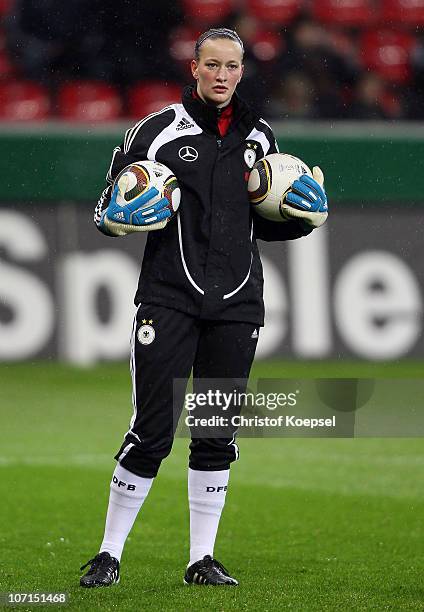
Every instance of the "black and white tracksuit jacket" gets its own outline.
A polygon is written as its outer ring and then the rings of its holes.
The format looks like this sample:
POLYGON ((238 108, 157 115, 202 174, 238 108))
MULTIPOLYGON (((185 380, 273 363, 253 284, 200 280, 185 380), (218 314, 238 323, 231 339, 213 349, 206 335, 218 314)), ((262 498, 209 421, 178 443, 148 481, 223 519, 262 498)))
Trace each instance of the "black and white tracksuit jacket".
POLYGON ((202 319, 244 321, 263 326, 264 317, 262 268, 256 238, 269 241, 295 239, 310 233, 294 221, 283 223, 270 222, 258 216, 249 204, 246 179, 254 161, 278 150, 274 136, 269 125, 257 115, 235 94, 233 98, 233 117, 227 134, 221 138, 217 123, 220 111, 193 96, 193 87, 188 87, 184 90, 181 104, 174 104, 146 117, 126 132, 123 144, 115 148, 107 179, 109 184, 102 194, 95 211, 95 223, 99 224, 101 213, 109 204, 112 182, 121 170, 130 163, 143 160, 156 160, 168 166, 177 177, 181 190, 181 204, 177 214, 164 229, 150 232, 147 240, 135 303, 148 303, 171 307, 202 319))

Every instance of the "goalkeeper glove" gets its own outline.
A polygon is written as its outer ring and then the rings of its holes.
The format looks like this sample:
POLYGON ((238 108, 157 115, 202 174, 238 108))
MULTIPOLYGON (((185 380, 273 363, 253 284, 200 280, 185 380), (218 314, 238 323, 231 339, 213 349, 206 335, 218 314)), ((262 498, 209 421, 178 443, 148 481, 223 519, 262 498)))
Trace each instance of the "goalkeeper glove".
POLYGON ((316 228, 322 225, 326 221, 328 214, 327 196, 324 190, 324 175, 319 167, 315 166, 312 172, 313 178, 305 174, 293 182, 290 190, 287 194, 282 205, 282 210, 284 217, 288 220, 295 220, 303 222, 309 227, 316 228))
POLYGON ((117 202, 117 198, 119 191, 117 183, 113 190, 110 202, 108 208, 102 213, 99 226, 103 232, 115 236, 122 236, 134 232, 147 231, 161 229, 167 224, 167 220, 172 214, 169 208, 169 202, 165 197, 153 202, 159 194, 158 190, 154 187, 152 187, 142 194, 133 199, 131 202, 122 205, 117 202))

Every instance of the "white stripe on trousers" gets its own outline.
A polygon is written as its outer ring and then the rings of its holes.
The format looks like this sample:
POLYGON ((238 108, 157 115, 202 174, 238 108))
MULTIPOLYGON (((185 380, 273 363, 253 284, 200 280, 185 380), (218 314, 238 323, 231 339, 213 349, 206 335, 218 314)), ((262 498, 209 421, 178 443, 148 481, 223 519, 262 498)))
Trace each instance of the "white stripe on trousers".
POLYGON ((119 464, 122 461, 129 451, 134 445, 133 443, 130 443, 124 447, 123 452, 119 455, 118 460, 119 464))
POLYGON ((228 446, 233 446, 235 455, 235 460, 237 461, 239 458, 239 448, 237 444, 236 442, 235 444, 235 434, 234 434, 231 440, 228 444, 228 446))
POLYGON ((140 305, 138 305, 134 318, 133 323, 130 344, 130 370, 132 382, 132 396, 133 414, 130 421, 130 427, 126 435, 130 433, 139 440, 139 437, 132 431, 137 415, 137 402, 136 379, 136 373, 135 350, 136 335, 137 319, 137 315, 140 305))

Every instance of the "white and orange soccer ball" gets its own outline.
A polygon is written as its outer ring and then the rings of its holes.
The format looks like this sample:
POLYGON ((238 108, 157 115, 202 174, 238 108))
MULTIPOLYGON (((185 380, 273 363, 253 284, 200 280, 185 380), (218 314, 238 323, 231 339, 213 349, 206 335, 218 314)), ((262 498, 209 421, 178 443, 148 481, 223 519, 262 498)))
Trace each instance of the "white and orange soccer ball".
POLYGON ((294 181, 304 174, 306 174, 312 177, 312 173, 309 167, 300 159, 292 155, 283 153, 274 153, 266 156, 255 163, 249 176, 248 187, 249 198, 252 205, 258 214, 269 220, 279 222, 283 222, 287 220, 283 213, 283 208, 284 200, 294 181))
POLYGON ((165 165, 156 161, 145 160, 132 163, 126 167, 119 173, 114 182, 113 187, 118 186, 118 191, 116 199, 117 204, 124 206, 129 203, 152 187, 155 187, 158 191, 158 195, 148 201, 150 206, 162 198, 166 198, 169 203, 167 207, 171 213, 171 216, 151 226, 142 226, 134 227, 135 231, 148 231, 152 229, 160 229, 164 227, 175 214, 179 208, 181 197, 181 193, 177 179, 172 170, 165 165))

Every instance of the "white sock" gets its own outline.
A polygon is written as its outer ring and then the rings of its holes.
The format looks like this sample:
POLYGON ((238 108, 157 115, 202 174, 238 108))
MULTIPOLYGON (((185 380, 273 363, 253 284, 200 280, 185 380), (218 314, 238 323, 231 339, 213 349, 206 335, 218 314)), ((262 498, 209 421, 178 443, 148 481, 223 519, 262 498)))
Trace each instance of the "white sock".
POLYGON ((190 514, 190 565, 201 559, 206 555, 213 555, 215 541, 222 510, 224 506, 230 470, 214 471, 202 471, 188 469, 188 490, 190 514))
POLYGON ((117 464, 111 481, 109 503, 106 520, 104 536, 99 552, 109 552, 112 557, 114 557, 120 561, 124 545, 127 537, 133 525, 139 511, 149 491, 154 478, 144 478, 136 475, 117 464))

